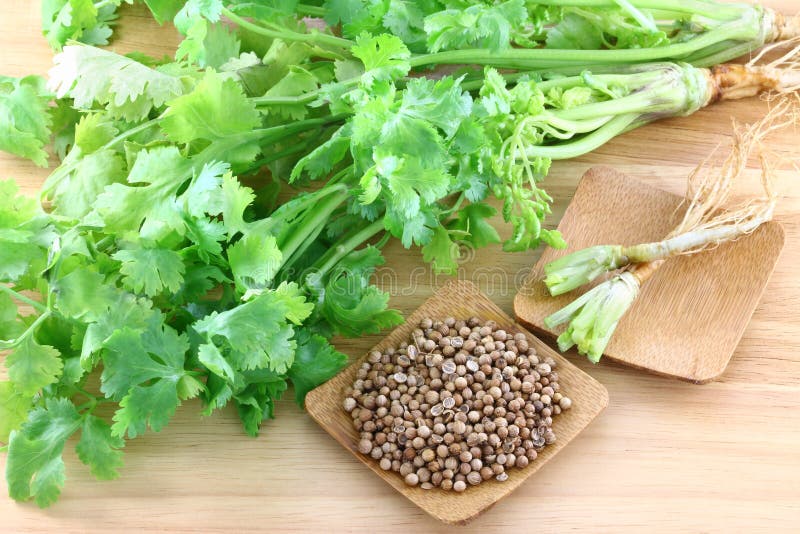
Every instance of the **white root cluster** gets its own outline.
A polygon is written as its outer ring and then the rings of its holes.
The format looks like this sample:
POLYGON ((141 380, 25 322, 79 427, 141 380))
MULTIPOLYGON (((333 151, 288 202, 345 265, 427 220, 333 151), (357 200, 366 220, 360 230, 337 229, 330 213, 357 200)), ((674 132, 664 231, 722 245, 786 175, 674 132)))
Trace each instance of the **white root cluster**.
MULTIPOLYGON (((764 78, 772 81, 774 86, 769 89, 780 94, 787 94, 800 90, 800 30, 789 39, 764 47, 747 63, 746 67, 756 72, 763 74, 764 78), (770 56, 777 50, 785 47, 790 46, 789 51, 765 64, 759 64, 764 58, 770 56)), ((795 25, 800 28, 800 18, 794 18, 795 25)))
POLYGON ((776 101, 766 116, 760 122, 747 126, 733 125, 734 140, 731 152, 718 167, 711 166, 707 159, 689 175, 686 199, 689 205, 681 222, 662 242, 627 247, 623 252, 632 263, 661 260, 680 255, 693 254, 726 242, 732 241, 755 231, 759 226, 772 219, 776 202, 776 196, 772 186, 774 170, 763 144, 764 139, 773 132, 797 124, 800 114, 793 98, 786 97, 776 101), (728 202, 734 181, 745 172, 750 155, 757 149, 761 165, 761 182, 764 189, 764 196, 734 208, 722 211, 728 202))

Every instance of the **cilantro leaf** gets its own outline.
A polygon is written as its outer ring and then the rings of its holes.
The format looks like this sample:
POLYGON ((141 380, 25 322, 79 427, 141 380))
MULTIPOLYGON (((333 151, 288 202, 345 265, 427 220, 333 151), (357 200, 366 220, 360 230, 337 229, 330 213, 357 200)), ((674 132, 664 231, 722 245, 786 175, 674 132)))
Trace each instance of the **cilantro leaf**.
MULTIPOLYGON (((393 34, 401 38, 406 45, 414 52, 425 52, 426 35, 424 29, 424 20, 426 13, 426 2, 407 0, 390 0, 388 8, 382 20, 383 26, 393 34)), ((427 2, 429 5, 435 2, 427 2)))
POLYGON ((362 32, 375 33, 381 33, 381 22, 386 10, 384 0, 325 0, 325 21, 331 25, 341 24, 344 36, 351 37, 359 36, 362 32))
POLYGON ((215 345, 208 343, 201 345, 198 349, 198 360, 204 365, 214 374, 227 381, 232 383, 235 379, 236 375, 234 370, 230 363, 225 358, 215 345))
POLYGON ((107 230, 113 232, 138 231, 145 220, 152 215, 161 218, 171 211, 172 197, 191 176, 191 162, 183 157, 176 146, 166 146, 140 152, 126 179, 131 185, 115 183, 106 187, 103 193, 98 196, 94 207, 104 222, 107 230))
POLYGON ((233 164, 239 161, 249 162, 261 151, 257 141, 253 140, 252 131, 261 124, 261 118, 254 103, 247 98, 240 85, 230 78, 225 78, 216 72, 209 70, 192 92, 171 101, 161 124, 162 129, 169 138, 178 143, 187 144, 201 140, 207 142, 218 141, 238 135, 242 136, 241 141, 236 144, 235 152, 228 152, 225 156, 226 161, 233 164))
POLYGON ((559 49, 596 50, 603 46, 603 39, 602 30, 597 27, 585 18, 572 13, 568 13, 561 22, 549 30, 547 34, 546 44, 547 48, 559 49))
POLYGON ((14 339, 23 331, 23 325, 18 319, 18 311, 16 303, 6 293, 0 293, 0 340, 7 340, 14 339))
POLYGON ((144 2, 153 14, 155 20, 160 24, 172 20, 182 8, 184 4, 184 0, 144 0, 144 2))
POLYGON ((44 147, 50 140, 52 121, 48 106, 52 95, 46 90, 43 78, 34 75, 19 79, 0 76, 0 149, 18 156, 30 159, 39 166, 46 166, 48 157, 44 147))
POLYGON ((12 180, 0 181, 0 229, 4 228, 8 229, 17 227, 28 221, 32 218, 39 212, 38 204, 31 198, 19 194, 19 186, 12 180))
POLYGON ((62 216, 78 219, 92 211, 95 201, 108 185, 121 182, 125 177, 124 162, 119 154, 109 148, 88 154, 79 159, 73 170, 56 182, 52 181, 48 184, 50 188, 49 197, 55 202, 53 212, 62 216))
POLYGON ((114 415, 113 435, 133 438, 143 433, 148 426, 157 433, 167 423, 180 403, 178 384, 186 375, 184 368, 185 358, 189 345, 187 338, 168 326, 155 324, 142 332, 125 327, 116 331, 104 344, 103 358, 104 368, 101 378, 101 391, 110 398, 120 401, 120 408, 114 415))
POLYGON ((44 407, 37 408, 30 413, 27 420, 18 431, 13 431, 10 437, 6 473, 10 496, 16 500, 26 500, 33 497, 40 507, 45 507, 53 503, 58 498, 65 479, 65 471, 62 453, 66 440, 80 427, 81 419, 71 402, 64 398, 47 398, 44 407))
POLYGON ((275 376, 273 379, 259 383, 250 384, 245 390, 235 395, 236 407, 246 432, 251 436, 257 436, 263 421, 274 417, 274 401, 280 397, 287 387, 286 381, 275 376))
POLYGON ((76 107, 90 109, 95 102, 106 107, 113 117, 133 122, 146 118, 150 112, 182 94, 183 88, 180 78, 148 67, 132 59, 98 48, 82 45, 67 45, 54 59, 55 66, 50 70, 50 87, 56 92, 57 98, 62 99, 68 95, 74 99, 76 107))
POLYGON ((203 19, 212 22, 218 22, 220 18, 224 6, 221 0, 188 0, 174 18, 174 23, 177 29, 185 35, 197 19, 203 19))
POLYGON ((88 322, 92 322, 102 319, 117 303, 117 292, 105 282, 105 277, 99 273, 86 269, 77 269, 54 282, 55 307, 64 317, 84 320, 88 322))
POLYGON ((362 34, 356 39, 356 43, 351 50, 352 55, 363 62, 366 70, 362 77, 362 82, 368 87, 372 87, 376 81, 393 81, 406 75, 411 69, 409 61, 411 53, 399 37, 388 34, 381 34, 375 37, 366 34, 362 34))
POLYGON ((111 427, 106 421, 93 415, 87 415, 81 428, 81 437, 76 446, 77 455, 82 462, 90 467, 92 473, 97 479, 110 480, 118 477, 118 469, 122 467, 122 449, 125 443, 121 437, 113 435, 111 427))
POLYGON ((448 227, 455 230, 465 233, 465 239, 476 248, 481 248, 491 244, 499 243, 501 240, 496 230, 487 220, 492 217, 498 212, 492 207, 483 203, 476 203, 465 206, 457 212, 456 218, 448 227))
POLYGON ((9 378, 19 393, 26 396, 32 396, 43 388, 58 381, 63 369, 63 363, 58 350, 50 346, 40 345, 33 340, 33 336, 27 336, 23 342, 6 358, 6 365, 8 369, 9 378))
POLYGON ((330 277, 325 286, 324 297, 320 311, 321 314, 335 330, 343 335, 353 337, 367 333, 377 333, 402 322, 402 316, 395 310, 387 309, 389 296, 368 282, 376 267, 386 262, 377 248, 369 246, 364 249, 352 252, 341 261, 331 272, 330 277))
POLYGON ((424 27, 428 37, 428 46, 431 52, 449 49, 472 48, 486 48, 497 51, 510 47, 513 33, 527 21, 527 12, 524 0, 509 0, 502 3, 487 5, 483 3, 477 3, 463 9, 449 9, 432 14, 425 18, 424 27))
POLYGON ((241 185, 237 179, 229 174, 224 176, 222 185, 223 219, 229 240, 238 233, 246 231, 248 226, 244 219, 244 213, 248 206, 256 199, 252 189, 241 185))
POLYGON ((124 286, 135 293, 143 293, 148 296, 153 297, 166 289, 173 293, 177 292, 182 285, 185 268, 182 258, 178 252, 161 248, 137 248, 119 250, 111 257, 121 262, 120 272, 123 276, 122 281, 124 286))
POLYGON ((8 443, 11 432, 19 428, 26 419, 31 406, 31 400, 17 392, 12 382, 2 381, 0 384, 0 442, 8 443))
POLYGON ((244 237, 228 248, 227 253, 229 262, 238 290, 243 293, 250 289, 258 289, 268 286, 276 274, 282 263, 282 254, 273 235, 262 236, 256 233, 247 233, 244 237))
POLYGON ((178 334, 174 329, 164 325, 154 325, 141 332, 127 327, 119 329, 105 342, 103 354, 104 369, 102 375, 101 391, 108 397, 118 400, 127 395, 130 390, 139 385, 154 380, 161 380, 175 384, 185 373, 184 367, 185 355, 189 347, 186 337, 178 334))
POLYGON ((133 0, 111 0, 102 3, 99 8, 90 0, 43 0, 42 5, 42 20, 43 32, 52 48, 59 50, 70 40, 76 40, 84 43, 96 45, 106 45, 112 33, 111 26, 117 18, 116 9, 124 1, 131 4, 133 0))
POLYGON ((297 334, 298 344, 295 356, 294 362, 288 372, 288 376, 291 380, 294 387, 296 401, 302 407, 307 393, 319 385, 325 382, 337 374, 348 362, 347 356, 339 352, 322 336, 310 333, 304 329, 300 329, 297 334))
POLYGON ((239 56, 241 44, 235 34, 222 24, 210 24, 205 18, 197 18, 186 31, 186 37, 180 44, 176 52, 176 60, 180 61, 185 59, 203 68, 208 67, 218 69, 231 58, 239 56))
POLYGON ((434 229, 432 239, 422 248, 423 258, 426 262, 430 262, 436 272, 449 273, 454 273, 458 267, 458 262, 459 252, 458 245, 451 238, 448 230, 441 226, 438 226, 434 229))
POLYGON ((216 345, 238 369, 243 370, 267 368, 280 373, 285 372, 291 364, 296 343, 292 338, 294 332, 292 326, 286 321, 297 322, 304 320, 311 313, 313 306, 305 302, 302 296, 288 284, 278 291, 268 290, 248 301, 222 313, 215 312, 195 323, 192 328, 216 345))
POLYGON ((312 179, 319 178, 332 171, 335 166, 344 159, 350 147, 350 139, 345 132, 345 126, 338 130, 326 141, 318 146, 313 150, 299 160, 291 172, 290 181, 294 183, 304 172, 312 179))

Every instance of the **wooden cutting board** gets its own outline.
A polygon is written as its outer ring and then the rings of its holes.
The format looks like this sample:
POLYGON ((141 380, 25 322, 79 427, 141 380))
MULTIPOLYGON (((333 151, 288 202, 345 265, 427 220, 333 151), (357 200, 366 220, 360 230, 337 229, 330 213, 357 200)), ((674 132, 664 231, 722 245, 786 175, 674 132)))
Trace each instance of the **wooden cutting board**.
MULTIPOLYGON (((785 166, 779 173, 777 218, 786 228, 787 243, 780 262, 722 380, 700 387, 639 372, 609 362, 595 367, 581 357, 571 360, 607 387, 612 401, 607 409, 553 461, 493 509, 470 524, 470 530, 483 534, 517 532, 604 532, 679 531, 683 532, 796 531, 800 516, 800 340, 800 193, 797 172, 785 166)), ((464 528, 442 525, 351 458, 287 395, 258 439, 246 437, 234 409, 201 418, 199 402, 186 401, 163 432, 146 434, 125 446, 125 465, 118 480, 98 483, 68 447, 66 488, 59 503, 45 512, 30 504, 18 504, 8 498, 4 483, 0 483, 0 532, 264 532, 465 533, 464 528)), ((768 104, 754 99, 724 103, 689 117, 661 121, 621 136, 588 156, 555 163, 544 185, 554 199, 549 228, 558 224, 583 173, 592 166, 608 165, 658 188, 682 195, 687 173, 717 145, 729 141, 731 116, 750 123, 762 116, 768 104)), ((41 34, 40 0, 3 0, 0 21, 0 72, 4 75, 46 74, 54 56, 41 34)), ((460 264, 459 278, 473 280, 505 313, 512 313, 514 296, 543 250, 510 254, 493 245, 460 264)), ((431 274, 417 250, 407 251, 395 240, 384 248, 387 263, 378 273, 378 283, 392 295, 391 305, 409 314, 448 279, 431 274)), ((123 53, 138 49, 156 57, 173 56, 179 39, 169 24, 159 28, 140 1, 124 7, 110 48, 123 53)), ((15 179, 25 193, 34 197, 49 171, 0 153, 0 180, 15 179)), ((382 338, 378 335, 336 341, 337 348, 357 358, 382 338)), ((776 135, 769 146, 784 156, 796 156, 800 133, 790 130, 776 135)), ((742 198, 758 191, 756 160, 735 192, 742 198)), ((797 0, 764 0, 764 4, 790 14, 799 11, 797 0)), ((499 218, 495 221, 503 238, 512 232, 499 218)), ((5 454, 0 453, 0 471, 5 470, 5 454)))
MULTIPOLYGON (((781 225, 774 221, 763 225, 750 235, 701 253, 670 259, 643 285, 635 302, 620 322, 603 356, 648 371, 697 383, 705 383, 715 379, 723 373, 762 295, 784 245, 785 235, 781 225)), ((556 336, 565 329, 564 324, 553 331, 545 326, 543 320, 610 276, 601 277, 591 284, 557 297, 550 296, 543 282, 545 265, 574 251, 600 244, 632 245, 660 241, 679 223, 686 209, 683 197, 658 189, 606 167, 590 169, 583 177, 558 227, 570 247, 564 250, 547 249, 536 264, 514 300, 515 313, 522 323, 548 336, 556 336)))

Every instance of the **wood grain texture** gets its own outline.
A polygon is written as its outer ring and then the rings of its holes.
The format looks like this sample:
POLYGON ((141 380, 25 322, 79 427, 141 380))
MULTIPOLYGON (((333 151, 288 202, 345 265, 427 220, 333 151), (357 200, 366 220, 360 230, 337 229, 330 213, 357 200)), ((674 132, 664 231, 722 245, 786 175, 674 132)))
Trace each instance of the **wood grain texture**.
POLYGON ((307 398, 308 412, 331 436, 387 483, 435 518, 446 523, 463 524, 473 519, 510 494, 571 442, 608 404, 608 392, 601 384, 579 369, 517 323, 468 281, 448 282, 408 317, 407 322, 397 328, 335 378, 310 392, 307 398), (342 408, 346 389, 353 384, 359 369, 371 350, 381 351, 412 339, 411 333, 423 318, 441 320, 450 316, 464 320, 476 316, 484 320, 493 320, 508 333, 524 333, 540 357, 552 357, 555 361, 562 393, 572 399, 574 407, 553 418, 553 428, 558 440, 543 449, 535 460, 524 469, 510 469, 508 481, 501 483, 491 479, 461 494, 436 489, 430 490, 407 486, 398 473, 381 470, 376 461, 359 453, 358 444, 360 437, 349 414, 342 408))
MULTIPOLYGON (((603 356, 625 364, 662 375, 697 383, 706 383, 719 377, 724 371, 763 293, 784 245, 785 235, 781 224, 773 221, 763 225, 751 234, 703 253, 670 259, 642 286, 639 296, 620 322, 603 356)), ((540 333, 555 338, 566 328, 548 329, 543 320, 610 276, 599 277, 593 284, 553 298, 543 282, 545 266, 558 258, 587 247, 605 244, 633 245, 661 240, 681 221, 686 207, 681 196, 666 192, 624 175, 608 167, 598 167, 589 170, 582 179, 558 227, 568 244, 565 250, 546 249, 532 270, 514 300, 515 314, 522 323, 540 333)))
MULTIPOLYGON (((657 377, 609 362, 594 366, 573 353, 568 358, 607 387, 611 400, 608 409, 530 481, 466 528, 442 525, 365 469, 290 400, 278 402, 276 420, 268 423, 258 440, 245 436, 232 408, 204 419, 197 401, 185 403, 165 430, 132 440, 126 447, 121 479, 97 483, 73 454, 74 442, 67 445, 67 485, 59 503, 46 511, 8 499, 4 483, 0 485, 0 531, 5 532, 376 532, 568 532, 796 532, 800 519, 800 198, 797 172, 788 168, 779 173, 776 218, 786 229, 786 248, 724 375, 719 380, 702 387, 657 377)), ((660 189, 683 195, 688 172, 718 145, 729 143, 731 118, 752 122, 763 116, 767 103, 755 99, 720 104, 689 117, 666 120, 623 135, 588 156, 555 164, 544 185, 555 200, 549 226, 558 224, 581 176, 592 166, 608 165, 660 189)), ((53 58, 39 31, 39 0, 3 0, 0 21, 0 74, 47 73, 53 58)), ((472 280, 506 313, 511 313, 513 297, 542 250, 508 255, 495 245, 462 262, 458 278, 472 280)), ((385 248, 387 264, 378 274, 379 281, 392 295, 392 305, 408 314, 448 279, 430 274, 417 251, 406 251, 395 241, 385 248)), ((125 6, 113 49, 138 49, 158 55, 173 53, 177 39, 172 29, 157 27, 139 5, 125 6)), ((0 153, 0 179, 14 178, 27 194, 34 195, 49 171, 0 153)), ((797 157, 800 134, 790 131, 771 138, 771 146, 780 156, 797 157)), ((337 340, 337 348, 357 358, 382 338, 376 335, 354 340, 337 340)), ((756 160, 747 175, 735 188, 737 199, 760 192, 756 160)), ((765 4, 789 14, 800 10, 797 0, 765 0, 765 4)), ((5 469, 5 455, 0 453, 0 471, 5 469)), ((498 222, 503 237, 511 230, 498 222)))

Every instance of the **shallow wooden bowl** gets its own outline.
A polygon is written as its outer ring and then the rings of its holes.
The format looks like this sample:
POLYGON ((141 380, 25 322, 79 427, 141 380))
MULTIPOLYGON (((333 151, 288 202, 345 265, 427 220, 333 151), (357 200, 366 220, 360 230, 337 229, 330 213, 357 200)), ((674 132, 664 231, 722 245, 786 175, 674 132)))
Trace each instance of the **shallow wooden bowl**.
MULTIPOLYGON (((770 222, 736 241, 693 255, 670 259, 644 284, 636 301, 621 321, 603 356, 648 371, 696 383, 706 383, 719 377, 727 366, 766 287, 784 244, 784 230, 778 222, 770 222)), ((550 296, 543 282, 545 265, 559 257, 586 247, 603 244, 630 245, 662 240, 679 222, 685 211, 682 197, 652 187, 609 168, 591 168, 582 179, 558 227, 569 245, 567 250, 546 249, 533 269, 513 302, 518 320, 536 332, 555 337, 564 329, 550 330, 544 324, 544 318, 566 305, 593 286, 588 286, 557 297, 550 296)))
POLYGON ((332 436, 360 461, 385 481, 436 519, 449 523, 464 523, 474 518, 513 491, 545 464, 579 434, 608 404, 608 394, 605 387, 570 363, 524 329, 495 305, 470 282, 449 282, 407 318, 407 322, 396 329, 371 350, 381 350, 408 340, 419 321, 424 318, 442 319, 449 316, 466 319, 473 316, 496 321, 500 327, 509 332, 522 332, 528 335, 530 342, 542 356, 551 356, 557 363, 557 369, 562 391, 573 400, 572 408, 553 418, 553 428, 557 436, 556 442, 544 448, 535 461, 523 469, 510 469, 508 480, 502 483, 494 480, 487 481, 460 494, 436 489, 427 490, 406 486, 399 473, 382 471, 374 460, 359 453, 357 449, 359 438, 350 416, 342 408, 346 388, 354 382, 358 369, 366 358, 366 354, 334 378, 308 394, 306 405, 309 414, 332 436))

